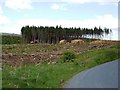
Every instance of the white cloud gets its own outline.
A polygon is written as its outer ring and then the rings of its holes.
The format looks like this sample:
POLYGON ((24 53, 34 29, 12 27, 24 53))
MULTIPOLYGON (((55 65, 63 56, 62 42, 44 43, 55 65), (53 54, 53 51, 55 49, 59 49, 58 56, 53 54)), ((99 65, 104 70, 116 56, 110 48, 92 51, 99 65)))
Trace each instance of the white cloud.
POLYGON ((67 4, 62 4, 60 3, 58 4, 54 3, 56 4, 52 4, 51 9, 56 10, 67 10, 66 5, 67 4))
POLYGON ((16 10, 17 9, 32 9, 32 5, 31 7, 32 1, 30 0, 6 0, 5 5, 6 6, 8 7, 16 10))
POLYGON ((76 3, 82 4, 87 3, 95 3, 95 2, 103 5, 106 4, 116 4, 120 1, 118 0, 31 0, 34 2, 45 2, 50 3, 48 2, 57 3, 73 3, 71 4, 76 3))
POLYGON ((38 2, 118 2, 120 0, 33 0, 31 1, 38 2))
POLYGON ((60 1, 66 2, 79 3, 90 3, 94 2, 103 3, 118 3, 119 0, 62 0, 60 1))
POLYGON ((111 28, 117 28, 118 26, 118 19, 114 17, 111 15, 105 15, 102 17, 97 18, 101 21, 102 24, 102 20, 103 18, 103 23, 104 21, 103 25, 107 26, 111 28))
POLYGON ((3 11, 1 5, 0 8, 0 25, 4 25, 10 23, 10 19, 6 16, 3 15, 3 11))
POLYGON ((112 28, 117 28, 118 26, 118 22, 117 18, 113 17, 114 16, 107 14, 109 15, 100 16, 96 16, 96 18, 94 19, 80 20, 55 20, 41 19, 22 19, 17 22, 19 25, 35 25, 40 26, 38 25, 48 26, 46 25, 51 26, 62 25, 64 27, 83 27, 94 28, 92 27, 96 26, 100 27, 98 26, 112 28))
POLYGON ((0 16, 0 25, 4 25, 10 23, 10 21, 8 17, 1 15, 0 16))
POLYGON ((0 32, 11 33, 20 33, 19 28, 20 27, 18 27, 12 22, 11 21, 9 17, 8 19, 8 17, 4 15, 2 8, 1 6, 0 9, 0 32), (13 26, 13 24, 14 24, 14 25, 13 26))
POLYGON ((0 14, 2 14, 3 13, 2 8, 0 5, 0 14))
POLYGON ((20 31, 21 27, 16 26, 18 25, 13 25, 9 24, 9 25, 1 27, 0 28, 0 32, 3 33, 11 33, 20 34, 21 30, 20 31))
POLYGON ((61 7, 57 4, 53 4, 51 7, 52 9, 57 10, 61 7))
POLYGON ((24 14, 24 17, 29 17, 29 14, 24 14))

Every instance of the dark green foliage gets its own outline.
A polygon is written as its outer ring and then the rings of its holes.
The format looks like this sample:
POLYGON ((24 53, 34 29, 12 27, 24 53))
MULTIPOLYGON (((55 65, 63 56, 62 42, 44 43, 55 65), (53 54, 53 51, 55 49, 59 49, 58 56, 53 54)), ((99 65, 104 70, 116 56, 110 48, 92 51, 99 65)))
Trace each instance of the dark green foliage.
POLYGON ((63 60, 64 62, 68 62, 72 61, 73 62, 76 57, 75 53, 72 51, 65 51, 63 54, 63 60))
POLYGON ((3 44, 18 44, 22 43, 22 37, 21 36, 17 36, 7 35, 2 35, 2 42, 0 44, 2 43, 3 44))
POLYGON ((74 39, 89 38, 87 37, 91 38, 94 38, 99 39, 103 38, 104 34, 107 35, 111 33, 111 30, 107 28, 103 29, 102 30, 100 26, 99 28, 95 27, 94 29, 83 28, 79 28, 81 27, 77 28, 75 27, 74 29, 73 27, 67 28, 63 28, 60 26, 52 27, 54 26, 49 27, 47 26, 43 27, 43 26, 38 27, 34 26, 26 26, 21 28, 21 32, 23 39, 24 43, 30 43, 31 41, 35 42, 37 40, 38 43, 57 43, 61 40, 64 39, 68 41, 70 41, 74 39))

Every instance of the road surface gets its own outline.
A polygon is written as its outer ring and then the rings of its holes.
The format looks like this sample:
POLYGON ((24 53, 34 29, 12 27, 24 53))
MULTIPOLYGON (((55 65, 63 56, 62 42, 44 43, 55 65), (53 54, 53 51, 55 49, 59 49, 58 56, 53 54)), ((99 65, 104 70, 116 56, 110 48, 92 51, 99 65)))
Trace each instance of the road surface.
POLYGON ((71 78, 68 82, 64 87, 67 88, 118 88, 118 61, 120 60, 116 60, 111 62, 110 62, 100 65, 84 71, 80 73, 79 73, 71 78))

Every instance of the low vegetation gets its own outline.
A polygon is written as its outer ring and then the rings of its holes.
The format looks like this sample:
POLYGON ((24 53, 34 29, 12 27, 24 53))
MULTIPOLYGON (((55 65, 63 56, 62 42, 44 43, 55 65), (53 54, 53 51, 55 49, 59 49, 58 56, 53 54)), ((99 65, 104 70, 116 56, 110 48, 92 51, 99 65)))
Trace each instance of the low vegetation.
POLYGON ((1 34, 0 37, 2 38, 2 42, 0 42, 0 44, 4 44, 2 45, 7 44, 7 45, 10 44, 21 44, 22 42, 22 37, 20 35, 8 34, 1 34))
POLYGON ((76 56, 74 52, 72 51, 65 51, 63 54, 63 59, 62 57, 64 63, 65 62, 71 62, 72 61, 73 62, 75 60, 76 56))
POLYGON ((9 45, 4 45, 3 48, 3 52, 2 57, 3 61, 2 68, 2 77, 3 75, 2 81, 3 79, 2 84, 3 88, 59 88, 64 87, 64 85, 68 79, 69 79, 74 75, 82 71, 95 66, 98 65, 111 61, 115 60, 119 58, 120 58, 120 55, 118 55, 120 52, 120 43, 116 42, 112 42, 98 43, 91 44, 86 42, 86 43, 78 45, 68 44, 37 44, 9 45))

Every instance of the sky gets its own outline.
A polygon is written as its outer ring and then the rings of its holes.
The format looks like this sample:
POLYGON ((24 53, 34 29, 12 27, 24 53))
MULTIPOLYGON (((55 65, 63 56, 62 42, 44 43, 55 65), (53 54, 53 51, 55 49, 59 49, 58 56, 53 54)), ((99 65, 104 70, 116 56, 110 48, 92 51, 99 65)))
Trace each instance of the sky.
POLYGON ((60 25, 63 27, 69 27, 94 28, 95 26, 104 28, 105 27, 112 29, 113 33, 110 36, 112 37, 106 39, 118 40, 118 1, 120 0, 0 0, 0 32, 9 33, 21 34, 21 28, 24 26, 28 25, 33 26, 33 25, 38 26, 53 26, 60 25))

